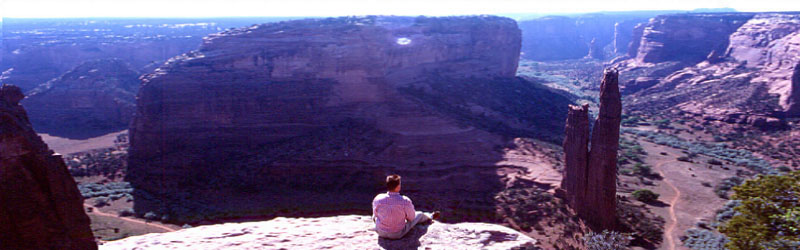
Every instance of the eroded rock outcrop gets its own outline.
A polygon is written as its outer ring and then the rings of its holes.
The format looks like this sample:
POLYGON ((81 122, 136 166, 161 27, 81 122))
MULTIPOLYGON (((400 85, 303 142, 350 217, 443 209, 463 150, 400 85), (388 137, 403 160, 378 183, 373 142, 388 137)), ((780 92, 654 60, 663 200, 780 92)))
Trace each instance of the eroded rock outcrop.
POLYGON ((369 216, 354 216, 353 215, 317 218, 277 218, 269 221, 242 223, 230 223, 197 227, 168 233, 152 234, 131 237, 103 244, 100 249, 112 250, 133 249, 164 249, 171 248, 182 249, 186 248, 201 249, 398 249, 511 249, 517 247, 533 246, 537 241, 509 228, 493 224, 473 223, 448 224, 439 222, 428 224, 418 225, 403 238, 398 240, 379 239, 374 231, 374 224, 369 216))
POLYGON ((0 230, 0 247, 6 249, 96 249, 88 217, 83 209, 83 199, 62 158, 54 154, 34 131, 29 122, 25 111, 19 102, 24 97, 19 88, 11 85, 3 85, 0 89, 0 230))
POLYGON ((565 176, 562 182, 562 187, 566 192, 568 202, 573 209, 592 226, 602 229, 615 229, 617 221, 616 212, 617 151, 619 146, 619 136, 622 106, 618 83, 618 72, 614 69, 606 69, 601 86, 599 112, 591 133, 591 148, 589 148, 588 106, 576 107, 570 105, 565 132, 566 136, 563 144, 565 155, 565 176))
MULTIPOLYGON (((765 14, 752 14, 751 19, 739 20, 749 15, 708 14, 702 18, 708 19, 718 15, 719 19, 734 18, 722 27, 733 27, 742 22, 735 31, 729 34, 727 39, 716 39, 729 41, 723 49, 699 50, 708 52, 705 61, 697 63, 693 60, 681 62, 677 61, 659 62, 643 65, 636 62, 626 62, 621 66, 628 77, 638 77, 637 79, 624 81, 626 93, 635 95, 627 99, 627 107, 636 110, 663 110, 675 107, 681 111, 705 116, 708 120, 719 120, 734 123, 748 124, 765 129, 785 128, 784 116, 790 115, 790 101, 792 94, 792 76, 800 54, 800 15, 793 13, 767 13, 765 14), (658 79, 654 82, 639 84, 638 79, 658 79)), ((712 21, 712 28, 721 25, 720 21, 712 21)), ((686 38, 692 40, 703 40, 702 36, 686 38)), ((690 24, 699 28, 704 22, 690 24)), ((704 40, 701 44, 711 45, 704 40)), ((698 59, 701 53, 695 53, 698 59)))
POLYGON ((637 57, 639 48, 641 44, 641 37, 643 36, 645 27, 646 27, 646 23, 638 23, 632 30, 632 37, 629 39, 631 40, 629 44, 626 52, 629 57, 631 58, 635 58, 637 57))
POLYGON ((637 53, 637 60, 644 63, 655 63, 669 61, 679 61, 691 63, 696 63, 704 60, 713 50, 724 51, 729 42, 729 36, 754 15, 747 13, 735 13, 731 14, 683 14, 663 15, 652 19, 644 29, 637 53))
POLYGON ((292 213, 313 208, 325 211, 350 211, 368 208, 362 204, 381 191, 380 181, 386 173, 396 172, 404 176, 404 190, 431 207, 460 204, 462 198, 452 196, 454 189, 467 190, 486 203, 492 203, 493 194, 504 188, 497 171, 498 165, 515 165, 504 162, 506 150, 514 137, 554 139, 566 112, 556 107, 567 105, 569 100, 537 84, 514 78, 520 49, 520 32, 513 20, 492 16, 438 18, 372 17, 312 19, 252 26, 209 36, 199 50, 173 59, 154 73, 144 77, 137 101, 137 110, 131 129, 131 150, 127 177, 135 188, 135 208, 137 213, 152 212, 169 215, 172 220, 200 220, 209 215, 229 216, 292 213), (465 184, 455 188, 439 184, 450 180, 465 184))
POLYGON ((133 116, 135 104, 135 96, 140 84, 138 73, 130 68, 127 63, 119 59, 104 59, 85 62, 60 77, 43 84, 31 91, 22 103, 28 111, 31 122, 37 131, 57 136, 72 138, 86 138, 124 129, 128 127, 133 116))
POLYGON ((599 113, 592 130, 591 141, 591 148, 589 153, 588 184, 588 190, 586 197, 592 209, 588 209, 587 217, 590 224, 598 225, 602 228, 610 229, 615 227, 616 221, 616 195, 617 165, 617 153, 619 145, 619 136, 622 106, 618 80, 618 73, 615 69, 605 70, 599 94, 599 113))
POLYGON ((588 167, 590 126, 588 112, 588 104, 580 107, 571 105, 569 107, 568 115, 565 128, 565 138, 563 145, 565 156, 564 160, 565 164, 565 172, 561 187, 566 191, 567 199, 570 206, 580 214, 584 214, 587 188, 588 188, 588 167))
POLYGON ((800 116, 800 63, 799 61, 795 68, 792 77, 792 81, 790 89, 790 93, 787 98, 787 104, 786 111, 789 116, 796 117, 800 116))
POLYGON ((590 41, 589 46, 589 50, 588 54, 585 58, 600 60, 602 60, 605 58, 603 50, 603 48, 599 43, 596 38, 594 38, 590 41))
POLYGON ((621 56, 631 52, 628 45, 635 39, 639 39, 641 35, 637 36, 634 28, 640 23, 645 23, 651 18, 659 14, 669 13, 669 11, 657 11, 649 12, 612 13, 594 13, 571 17, 559 16, 548 16, 530 20, 520 21, 519 25, 522 30, 523 40, 522 50, 524 59, 540 61, 580 59, 586 56, 592 49, 594 54, 593 58, 612 57, 621 56), (594 49, 590 47, 590 41, 595 40, 594 49))

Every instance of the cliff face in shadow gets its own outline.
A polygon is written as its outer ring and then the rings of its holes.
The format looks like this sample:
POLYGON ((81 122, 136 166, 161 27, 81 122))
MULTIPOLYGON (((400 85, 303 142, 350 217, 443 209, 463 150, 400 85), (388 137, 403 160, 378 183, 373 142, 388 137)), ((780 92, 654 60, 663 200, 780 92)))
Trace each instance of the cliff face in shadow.
POLYGON ((11 85, 3 85, 0 89, 0 139, 0 233, 0 246, 5 249, 97 249, 90 226, 90 221, 83 208, 83 199, 62 158, 54 154, 33 130, 24 109, 19 105, 19 101, 24 97, 19 88, 11 85))
MULTIPOLYGON (((209 215, 225 216, 268 214, 279 210, 290 211, 313 208, 328 211, 343 211, 356 208, 382 190, 380 182, 386 174, 396 172, 408 177, 408 192, 418 192, 430 207, 454 206, 457 190, 467 190, 484 202, 491 202, 493 195, 505 186, 498 179, 498 168, 515 136, 557 141, 558 120, 563 120, 565 113, 555 107, 569 103, 568 99, 538 84, 515 78, 520 48, 520 31, 512 19, 481 16, 436 18, 384 17, 311 19, 252 26, 209 36, 199 50, 175 58, 143 79, 131 132, 131 152, 127 177, 135 188, 137 214, 152 211, 173 216, 176 220, 197 220, 209 215), (457 187, 440 183, 462 183, 457 187)), ((556 172, 548 165, 543 172, 556 172)))
POLYGON ((135 96, 140 84, 138 72, 131 69, 129 65, 120 59, 105 59, 85 62, 61 76, 41 85, 29 92, 28 97, 21 102, 29 112, 31 122, 38 132, 45 133, 55 136, 79 139, 93 137, 127 128, 133 116, 135 104, 135 96))

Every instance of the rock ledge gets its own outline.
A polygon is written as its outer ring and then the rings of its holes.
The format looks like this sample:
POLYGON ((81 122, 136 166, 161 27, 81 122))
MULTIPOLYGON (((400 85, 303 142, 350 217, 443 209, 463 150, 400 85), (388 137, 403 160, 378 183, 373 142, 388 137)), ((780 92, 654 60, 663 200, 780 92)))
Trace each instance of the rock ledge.
POLYGON ((312 249, 488 249, 505 249, 536 244, 535 240, 509 228, 498 225, 482 223, 470 223, 448 224, 439 222, 417 226, 405 237, 399 240, 379 239, 373 230, 373 225, 369 216, 345 215, 332 217, 314 218, 285 218, 281 217, 268 221, 240 223, 230 223, 196 227, 168 233, 152 234, 131 237, 101 245, 101 249, 312 249))

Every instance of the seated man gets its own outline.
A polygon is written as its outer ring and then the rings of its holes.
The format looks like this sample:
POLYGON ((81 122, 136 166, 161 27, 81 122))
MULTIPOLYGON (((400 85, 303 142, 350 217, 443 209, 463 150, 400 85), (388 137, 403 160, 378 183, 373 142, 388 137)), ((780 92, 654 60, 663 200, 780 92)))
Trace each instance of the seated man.
POLYGON ((389 175, 386 179, 387 193, 380 194, 375 197, 372 204, 373 210, 373 219, 376 224, 376 231, 380 237, 392 239, 400 239, 413 228, 416 224, 438 219, 440 215, 439 211, 434 212, 430 217, 422 212, 416 212, 412 201, 407 197, 399 194, 401 187, 401 177, 398 175, 389 175))

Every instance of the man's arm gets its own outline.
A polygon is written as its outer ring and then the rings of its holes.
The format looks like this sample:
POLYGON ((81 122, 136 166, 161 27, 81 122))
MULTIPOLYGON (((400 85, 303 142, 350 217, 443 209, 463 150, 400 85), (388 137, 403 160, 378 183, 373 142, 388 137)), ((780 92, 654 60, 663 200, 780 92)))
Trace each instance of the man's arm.
POLYGON ((406 206, 405 207, 405 216, 407 221, 413 221, 415 217, 416 212, 412 201, 409 198, 406 206))
POLYGON ((374 199, 372 203, 372 219, 374 223, 376 220, 376 205, 377 199, 374 199))

